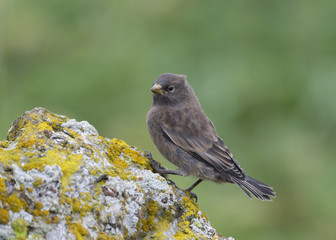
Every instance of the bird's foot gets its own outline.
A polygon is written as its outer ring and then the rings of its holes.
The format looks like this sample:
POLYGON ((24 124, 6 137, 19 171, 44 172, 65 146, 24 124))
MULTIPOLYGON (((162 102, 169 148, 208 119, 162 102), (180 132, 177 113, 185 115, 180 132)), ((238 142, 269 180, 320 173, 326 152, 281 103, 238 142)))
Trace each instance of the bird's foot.
POLYGON ((196 194, 187 190, 186 188, 184 191, 188 192, 192 197, 193 199, 194 197, 196 203, 198 200, 198 198, 196 194))
POLYGON ((169 185, 171 185, 179 189, 180 189, 173 180, 169 179, 166 179, 169 185))
POLYGON ((108 178, 107 174, 104 174, 100 176, 96 179, 95 183, 96 181, 96 183, 106 180, 108 180, 108 178))
MULTIPOLYGON (((198 199, 197 195, 189 190, 189 188, 183 190, 187 192, 192 196, 193 199, 194 197, 195 201, 196 203, 198 200, 198 199)), ((169 179, 167 179, 168 184, 173 186, 177 188, 178 189, 182 189, 180 188, 179 188, 173 180, 169 179)))
MULTIPOLYGON (((166 178, 166 174, 169 174, 182 175, 179 171, 169 170, 164 167, 161 166, 157 161, 153 159, 151 154, 149 151, 145 151, 145 156, 150 160, 153 170, 158 173, 162 176, 165 177, 168 183, 168 184, 172 185, 177 188, 180 189, 175 183, 175 182, 170 179, 168 179, 166 178)), ((185 190, 195 199, 196 203, 198 199, 196 194, 190 191, 196 186, 194 185, 192 185, 192 186, 186 189, 185 190)))
POLYGON ((151 153, 149 151, 145 151, 146 154, 145 155, 150 161, 153 169, 155 169, 153 170, 161 175, 166 176, 163 174, 165 174, 167 169, 161 166, 157 161, 153 159, 151 153))

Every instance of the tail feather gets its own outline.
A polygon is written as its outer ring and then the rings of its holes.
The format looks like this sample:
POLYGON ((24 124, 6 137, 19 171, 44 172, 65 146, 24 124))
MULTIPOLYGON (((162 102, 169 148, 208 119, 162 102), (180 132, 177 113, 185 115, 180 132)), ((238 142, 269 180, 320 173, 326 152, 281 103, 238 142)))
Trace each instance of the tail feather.
POLYGON ((258 180, 248 176, 244 179, 240 179, 232 177, 231 180, 243 190, 248 197, 252 198, 250 193, 251 193, 258 199, 265 201, 272 201, 271 197, 275 198, 275 192, 274 192, 272 187, 258 180))

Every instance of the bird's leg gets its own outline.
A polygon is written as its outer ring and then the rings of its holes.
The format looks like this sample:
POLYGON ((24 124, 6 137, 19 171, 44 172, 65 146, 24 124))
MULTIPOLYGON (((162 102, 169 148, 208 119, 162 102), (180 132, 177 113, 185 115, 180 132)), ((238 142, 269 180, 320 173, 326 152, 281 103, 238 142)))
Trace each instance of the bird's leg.
POLYGON ((198 198, 196 194, 192 192, 191 192, 197 185, 203 181, 202 179, 199 179, 189 187, 186 189, 184 190, 190 193, 193 198, 195 198, 196 203, 198 199, 198 198))
POLYGON ((199 179, 189 187, 186 189, 184 190, 190 192, 191 192, 197 185, 203 181, 202 179, 199 179))

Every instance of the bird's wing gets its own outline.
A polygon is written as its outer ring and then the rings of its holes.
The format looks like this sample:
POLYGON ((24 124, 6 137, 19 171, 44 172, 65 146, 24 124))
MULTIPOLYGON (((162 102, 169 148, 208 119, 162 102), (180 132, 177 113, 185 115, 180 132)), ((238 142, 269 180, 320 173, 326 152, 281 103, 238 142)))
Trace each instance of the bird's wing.
POLYGON ((174 144, 193 155, 196 159, 206 162, 217 170, 221 172, 221 171, 228 172, 238 178, 244 178, 245 174, 239 165, 216 132, 215 128, 209 119, 207 117, 205 122, 196 121, 191 118, 187 119, 193 123, 191 124, 184 124, 181 122, 174 126, 167 124, 163 124, 162 129, 164 133, 174 144))

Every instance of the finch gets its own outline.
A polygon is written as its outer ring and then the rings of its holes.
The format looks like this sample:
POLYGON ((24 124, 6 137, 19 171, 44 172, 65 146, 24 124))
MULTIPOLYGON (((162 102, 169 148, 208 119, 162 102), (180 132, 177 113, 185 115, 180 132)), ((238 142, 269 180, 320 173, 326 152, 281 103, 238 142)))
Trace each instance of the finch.
POLYGON ((170 170, 160 167, 157 162, 150 158, 153 166, 156 171, 161 174, 169 174, 185 176, 192 175, 199 178, 195 183, 185 190, 189 192, 197 198, 195 194, 191 193, 194 187, 204 180, 209 180, 218 183, 233 183, 240 187, 248 197, 252 198, 251 193, 258 199, 272 201, 271 197, 276 197, 272 187, 247 175, 238 163, 220 137, 219 137, 213 124, 203 111, 199 102, 192 88, 188 83, 185 75, 181 75, 166 73, 160 75, 155 81, 151 89, 153 96, 153 103, 147 115, 147 126, 151 137, 154 143, 162 155, 179 168, 176 170, 170 170))

